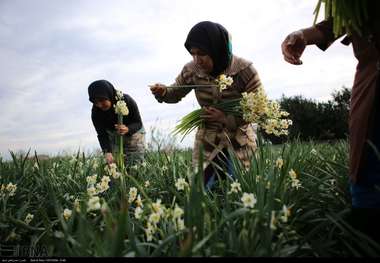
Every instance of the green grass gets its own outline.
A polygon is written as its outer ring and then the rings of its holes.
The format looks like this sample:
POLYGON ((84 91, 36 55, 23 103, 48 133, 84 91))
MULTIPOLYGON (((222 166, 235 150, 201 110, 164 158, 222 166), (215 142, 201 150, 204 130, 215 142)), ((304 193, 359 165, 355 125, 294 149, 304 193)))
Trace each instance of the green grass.
POLYGON ((332 144, 303 143, 299 142, 277 146, 261 143, 247 172, 234 157, 234 171, 243 191, 229 194, 232 179, 220 180, 212 191, 204 190, 201 174, 191 167, 191 150, 147 151, 144 163, 128 168, 128 174, 124 174, 124 180, 111 178, 110 188, 99 196, 102 209, 87 212, 88 193, 86 177, 98 174, 98 182, 105 174, 103 156, 79 154, 72 156, 53 157, 48 160, 39 160, 30 155, 12 154, 13 161, 5 161, 0 158, 0 184, 5 185, 12 183, 18 185, 14 196, 3 194, 0 198, 0 245, 45 247, 49 256, 192 256, 314 257, 337 256, 379 256, 379 247, 364 235, 354 230, 346 222, 350 206, 350 198, 348 190, 347 143, 343 141, 332 144), (150 215, 155 211, 151 205, 161 199, 160 219, 150 241, 145 231, 150 215), (137 188, 143 202, 143 213, 140 219, 135 218, 136 202, 128 203, 128 192, 131 187, 137 188), (253 208, 244 207, 241 198, 244 192, 253 194, 258 201, 253 208), (189 185, 182 191, 177 190, 175 182, 183 177, 189 185), (299 188, 294 187, 289 173, 292 169, 296 173, 300 184, 299 188), (172 212, 176 205, 184 210, 184 214, 174 219, 172 212), (63 216, 64 209, 72 210, 71 216, 67 221, 63 216), (35 215, 28 225, 24 220, 28 213, 35 215), (278 158, 283 159, 283 167, 275 166, 278 158), (285 221, 284 205, 291 210, 285 221), (80 211, 73 206, 75 199, 80 204, 80 211), (183 220, 184 228, 178 228, 178 223, 183 220), (151 185, 145 186, 147 180, 151 185), (127 189, 124 195, 123 187, 127 189))

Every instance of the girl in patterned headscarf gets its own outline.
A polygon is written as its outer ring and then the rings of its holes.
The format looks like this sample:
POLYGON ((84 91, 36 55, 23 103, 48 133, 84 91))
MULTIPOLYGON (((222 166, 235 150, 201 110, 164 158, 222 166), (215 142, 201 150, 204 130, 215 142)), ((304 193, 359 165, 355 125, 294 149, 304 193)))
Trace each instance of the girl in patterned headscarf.
POLYGON ((233 55, 230 35, 226 29, 220 24, 208 21, 204 21, 195 25, 190 31, 185 42, 185 47, 194 59, 185 65, 173 84, 169 86, 158 84, 150 86, 153 94, 159 102, 174 103, 178 102, 194 89, 199 105, 203 108, 205 113, 203 116, 204 126, 197 130, 193 153, 193 166, 198 167, 200 148, 204 149, 204 183, 210 187, 218 176, 232 175, 232 169, 230 153, 234 152, 243 165, 248 168, 250 164, 250 158, 256 149, 255 131, 252 125, 244 121, 242 117, 227 114, 211 106, 227 100, 241 98, 243 92, 254 92, 261 84, 259 76, 251 62, 237 56, 233 55), (204 87, 204 85, 214 84, 216 80, 222 73, 233 78, 233 85, 221 91, 218 87, 204 87), (225 169, 217 169, 221 166, 225 169))

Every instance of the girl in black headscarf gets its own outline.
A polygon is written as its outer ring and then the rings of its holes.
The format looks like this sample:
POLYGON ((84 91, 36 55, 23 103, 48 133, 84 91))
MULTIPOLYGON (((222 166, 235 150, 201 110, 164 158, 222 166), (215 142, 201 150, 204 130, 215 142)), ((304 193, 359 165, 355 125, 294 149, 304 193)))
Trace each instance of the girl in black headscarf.
POLYGON ((125 163, 129 165, 139 161, 143 160, 144 156, 145 133, 138 107, 135 101, 128 94, 123 94, 122 98, 125 102, 129 111, 128 115, 123 116, 123 124, 119 126, 117 115, 114 108, 116 101, 117 92, 111 83, 106 80, 99 80, 90 84, 88 88, 89 99, 93 104, 91 118, 97 133, 98 139, 107 163, 110 164, 114 162, 114 153, 119 149, 116 146, 116 140, 117 136, 122 135, 124 136, 124 145, 125 163))
POLYGON ((187 37, 185 44, 186 49, 188 50, 190 54, 193 54, 191 50, 195 48, 201 50, 210 57, 213 63, 213 67, 209 74, 214 77, 216 77, 226 70, 231 63, 232 57, 232 49, 229 34, 225 28, 222 25, 206 21, 205 22, 201 22, 194 26, 190 31, 187 37))
POLYGON ((231 160, 228 152, 234 152, 243 165, 248 169, 252 155, 256 148, 256 136, 254 127, 250 124, 245 122, 242 117, 237 117, 223 112, 211 106, 227 100, 241 98, 243 92, 254 92, 261 84, 259 76, 251 62, 232 54, 231 39, 229 33, 222 25, 209 21, 204 21, 195 25, 190 31, 185 42, 185 47, 194 59, 185 65, 172 86, 157 84, 150 86, 153 94, 159 102, 174 103, 178 102, 194 89, 199 104, 204 110, 204 127, 197 129, 193 152, 193 166, 197 169, 200 155, 200 149, 204 148, 204 181, 207 186, 211 186, 218 175, 224 176, 232 173, 231 160), (233 78, 233 84, 222 91, 218 86, 204 88, 204 85, 215 84, 215 81, 222 73, 233 78), (216 168, 224 166, 223 173, 216 168))

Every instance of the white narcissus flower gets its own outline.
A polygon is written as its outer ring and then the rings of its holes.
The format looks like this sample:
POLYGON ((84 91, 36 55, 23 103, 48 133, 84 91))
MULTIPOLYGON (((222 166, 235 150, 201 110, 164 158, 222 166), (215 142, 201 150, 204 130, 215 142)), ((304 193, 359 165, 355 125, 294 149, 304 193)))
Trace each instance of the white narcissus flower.
POLYGON ((110 174, 111 174, 112 169, 113 170, 116 170, 117 169, 117 165, 115 163, 111 163, 113 164, 108 165, 103 169, 110 174))
POLYGON ((234 193, 242 192, 241 191, 241 184, 238 182, 236 181, 232 183, 230 187, 231 187, 231 191, 230 189, 229 194, 234 193))
POLYGON ((175 220, 181 218, 181 217, 184 213, 183 209, 181 208, 176 204, 176 205, 173 211, 173 219, 175 220))
POLYGON ((150 242, 153 240, 153 236, 156 230, 155 226, 153 225, 149 222, 147 224, 147 229, 146 227, 145 232, 147 239, 147 241, 150 242))
POLYGON ((137 207, 139 207, 143 208, 143 204, 140 194, 138 194, 135 202, 137 207))
POLYGON ((280 170, 283 166, 284 162, 282 158, 278 158, 276 161, 276 168, 277 166, 280 170))
POLYGON ((150 214, 149 219, 148 219, 150 223, 154 223, 152 224, 157 225, 159 222, 161 217, 159 213, 153 212, 155 213, 150 214))
POLYGON ((336 186, 337 181, 335 180, 337 179, 331 179, 329 180, 328 180, 331 186, 336 186))
MULTIPOLYGON (((290 114, 289 113, 285 111, 281 111, 280 114, 282 117, 288 117, 290 114)), ((292 121, 290 120, 288 121, 291 121, 287 123, 291 125, 292 125, 292 121)))
POLYGON ((89 211, 100 210, 101 209, 100 198, 98 196, 94 196, 90 198, 87 205, 88 205, 87 211, 89 211))
POLYGON ((256 203, 257 203, 257 199, 255 198, 254 194, 250 193, 243 193, 243 197, 242 195, 241 201, 243 202, 244 207, 253 208, 256 203))
POLYGON ((173 213, 173 209, 169 208, 165 208, 164 211, 163 217, 166 221, 167 220, 171 217, 173 213))
POLYGON ((289 175, 291 179, 291 185, 292 187, 297 189, 297 190, 302 186, 300 180, 296 177, 298 177, 296 172, 292 169, 289 171, 289 175))
POLYGON ((180 178, 176 181, 175 185, 178 191, 186 190, 184 189, 189 186, 188 185, 188 184, 184 178, 180 178))
POLYGON ((88 185, 95 185, 97 181, 97 175, 95 174, 92 176, 90 176, 86 177, 86 180, 88 185))
POLYGON ((252 123, 256 123, 268 134, 274 134, 275 136, 288 135, 288 128, 294 123, 289 119, 283 119, 283 117, 289 116, 289 113, 282 111, 278 102, 268 100, 263 88, 264 87, 260 87, 253 92, 247 93, 242 94, 243 97, 240 103, 241 108, 243 112, 243 119, 248 122, 252 123))
POLYGON ((109 182, 112 180, 108 177, 110 176, 103 176, 102 181, 100 183, 96 184, 96 188, 98 193, 103 193, 109 189, 110 188, 109 186, 109 182))
POLYGON ((94 186, 90 186, 92 187, 87 188, 87 192, 88 196, 94 196, 98 193, 96 188, 94 186))
POLYGON ((122 100, 124 96, 123 92, 119 90, 117 90, 116 93, 116 99, 118 100, 122 100))
POLYGON ((292 168, 289 172, 289 174, 292 180, 293 179, 297 179, 297 174, 292 168))
POLYGON ((24 222, 28 225, 29 225, 32 220, 33 220, 34 216, 33 214, 28 213, 25 218, 24 222))
POLYGON ((141 219, 142 213, 143 215, 143 210, 142 208, 138 206, 139 207, 136 207, 134 214, 135 218, 137 219, 141 219))
POLYGON ((183 219, 178 219, 176 222, 175 226, 176 230, 176 231, 180 231, 184 229, 185 229, 184 219, 183 221, 183 219))
POLYGON ((277 220, 275 215, 275 211, 272 211, 271 215, 270 228, 272 230, 276 230, 277 228, 276 223, 277 225, 277 220))
POLYGON ((297 179, 293 180, 292 181, 291 187, 292 185, 292 187, 297 189, 297 190, 303 185, 299 182, 301 181, 297 179))
POLYGON ((115 172, 111 174, 114 179, 116 179, 120 178, 121 174, 122 173, 115 171, 117 172, 115 172))
POLYGON ((6 191, 8 192, 8 196, 14 196, 17 189, 17 185, 12 183, 8 183, 8 185, 6 187, 6 191))
POLYGON ((97 161, 98 160, 94 160, 93 165, 92 163, 92 167, 95 171, 99 166, 99 165, 97 161))
POLYGON ((288 120, 284 119, 283 118, 280 122, 280 125, 282 129, 287 130, 289 128, 289 124, 288 120))
POLYGON ((145 180, 145 184, 144 182, 145 187, 149 187, 150 185, 150 181, 148 179, 146 182, 145 180))
POLYGON ((160 214, 158 215, 162 215, 164 212, 164 211, 161 204, 161 199, 157 199, 155 203, 152 203, 152 208, 154 212, 160 214))
POLYGON ((39 167, 38 162, 35 162, 33 168, 33 169, 38 170, 39 170, 39 167))
POLYGON ((285 205, 283 205, 282 212, 282 214, 280 218, 283 221, 281 222, 287 223, 288 221, 289 216, 290 218, 291 213, 291 209, 289 208, 285 205))
POLYGON ((71 217, 72 213, 72 210, 66 208, 65 210, 64 208, 63 215, 64 219, 67 220, 71 217))
POLYGON ((121 173, 117 171, 117 165, 114 163, 113 163, 110 165, 105 167, 105 170, 107 174, 111 175, 114 179, 118 179, 121 175, 121 173))
POLYGON ((117 101, 115 107, 115 113, 118 114, 125 116, 127 116, 129 114, 129 110, 125 101, 119 100, 121 101, 117 101))
POLYGON ((224 74, 222 74, 216 79, 216 83, 218 84, 220 92, 221 92, 226 89, 233 84, 233 79, 232 77, 228 77, 224 74))
POLYGON ((75 199, 74 202, 74 208, 77 213, 80 213, 80 208, 81 210, 80 205, 80 200, 79 199, 75 199))
POLYGON ((132 202, 136 199, 138 191, 136 187, 131 187, 129 191, 129 197, 128 202, 130 203, 134 203, 132 202))

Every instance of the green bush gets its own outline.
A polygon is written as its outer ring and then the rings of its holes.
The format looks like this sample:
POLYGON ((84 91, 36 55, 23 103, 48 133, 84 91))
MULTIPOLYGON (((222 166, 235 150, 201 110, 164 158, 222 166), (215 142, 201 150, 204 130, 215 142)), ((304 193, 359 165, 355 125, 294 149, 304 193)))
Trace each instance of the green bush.
POLYGON ((314 140, 317 141, 332 141, 342 139, 346 139, 348 136, 348 121, 351 91, 351 90, 343 86, 343 89, 332 94, 333 99, 326 102, 319 102, 305 98, 302 96, 287 97, 283 96, 279 102, 282 108, 290 113, 290 117, 293 121, 293 124, 290 128, 288 137, 275 138, 274 136, 267 136, 265 137, 275 144, 283 143, 287 140, 293 140, 298 138, 302 141, 314 140))

